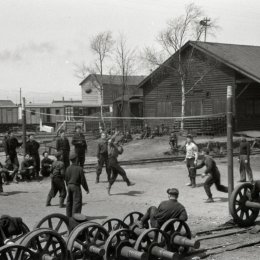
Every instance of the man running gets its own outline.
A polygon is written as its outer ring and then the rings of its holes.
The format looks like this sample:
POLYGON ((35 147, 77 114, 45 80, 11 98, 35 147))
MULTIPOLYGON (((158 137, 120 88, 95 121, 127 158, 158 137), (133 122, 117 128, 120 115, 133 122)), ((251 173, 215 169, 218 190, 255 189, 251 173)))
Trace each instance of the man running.
POLYGON ((205 174, 202 175, 202 177, 208 176, 204 184, 204 188, 208 198, 206 201, 206 203, 210 203, 214 202, 210 188, 214 183, 215 185, 217 190, 222 192, 227 193, 228 191, 228 187, 221 185, 220 173, 213 158, 210 156, 209 155, 209 150, 208 148, 204 148, 202 151, 202 153, 203 159, 201 163, 194 168, 199 169, 200 169, 205 166, 206 166, 205 174))
POLYGON ((108 163, 108 143, 107 136, 105 132, 102 132, 101 135, 101 139, 98 144, 97 149, 97 154, 98 164, 96 174, 96 183, 99 183, 100 176, 102 172, 103 165, 105 164, 107 175, 108 182, 110 179, 111 171, 110 171, 108 163))
POLYGON ((108 149, 109 163, 109 167, 112 172, 112 175, 109 181, 108 192, 109 196, 110 194, 111 188, 115 181, 116 181, 118 174, 122 176, 123 180, 127 183, 127 186, 132 186, 136 184, 131 182, 130 181, 127 176, 125 171, 119 164, 117 159, 119 155, 123 153, 123 147, 115 144, 115 138, 118 133, 117 131, 114 136, 108 141, 108 149))

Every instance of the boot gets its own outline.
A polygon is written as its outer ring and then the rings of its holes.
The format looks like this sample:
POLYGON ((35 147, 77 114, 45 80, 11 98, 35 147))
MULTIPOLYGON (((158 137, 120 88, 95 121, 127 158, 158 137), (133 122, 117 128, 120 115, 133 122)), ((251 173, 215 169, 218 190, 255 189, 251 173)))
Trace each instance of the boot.
POLYGON ((64 201, 65 199, 61 197, 60 198, 60 203, 59 207, 62 208, 66 207, 66 204, 65 206, 64 201))
POLYGON ((196 188, 196 182, 195 178, 191 178, 191 185, 192 183, 191 187, 193 188, 196 188))
POLYGON ((94 183, 98 184, 99 182, 99 177, 96 177, 96 182, 94 183))
POLYGON ((49 194, 47 197, 46 203, 46 207, 51 206, 51 200, 52 198, 49 194))
POLYGON ((111 192, 110 194, 111 189, 111 185, 109 185, 107 189, 108 195, 111 196, 111 192))

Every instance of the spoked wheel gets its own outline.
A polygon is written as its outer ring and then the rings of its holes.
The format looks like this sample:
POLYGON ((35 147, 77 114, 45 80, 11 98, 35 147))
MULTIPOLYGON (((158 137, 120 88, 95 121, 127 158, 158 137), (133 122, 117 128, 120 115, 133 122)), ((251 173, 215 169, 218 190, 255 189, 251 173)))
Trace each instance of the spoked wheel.
MULTIPOLYGON (((136 259, 138 258, 133 258, 130 256, 135 255, 136 255, 136 250, 134 250, 134 247, 137 236, 132 230, 125 229, 121 229, 116 231, 111 232, 111 233, 105 244, 105 251, 104 260, 121 260, 136 259)), ((140 253, 140 260, 144 259, 144 254, 140 253)))
POLYGON ((135 244, 135 249, 138 251, 144 252, 148 254, 148 259, 151 260, 164 259, 163 255, 167 254, 172 256, 166 259, 174 259, 172 258, 174 254, 170 252, 166 252, 166 250, 170 249, 169 240, 169 238, 167 234, 161 230, 154 228, 145 231, 139 236, 135 244))
POLYGON ((102 260, 105 253, 103 247, 109 235, 105 228, 98 224, 93 222, 86 222, 88 223, 83 223, 77 226, 70 234, 67 244, 67 250, 69 251, 70 259, 73 260, 79 259, 90 260, 102 260))
POLYGON ((126 224, 121 220, 116 218, 112 218, 107 220, 101 225, 109 232, 107 233, 111 233, 113 231, 124 228, 127 229, 129 228, 127 224, 126 224))
POLYGON ((229 205, 231 214, 235 222, 239 225, 245 227, 253 225, 259 213, 259 209, 250 208, 246 206, 246 202, 250 200, 251 193, 253 188, 253 185, 249 183, 245 183, 236 187, 232 193, 229 205))
POLYGON ((66 216, 62 214, 56 213, 52 214, 51 214, 45 217, 36 224, 35 229, 40 228, 47 228, 51 229, 55 231, 63 237, 68 237, 69 233, 69 218, 66 216))
MULTIPOLYGON (((169 237, 170 241, 170 251, 174 252, 183 253, 185 254, 186 253, 189 251, 189 247, 188 246, 184 246, 178 245, 174 243, 174 239, 176 235, 181 236, 186 238, 191 239, 192 235, 189 227, 187 223, 181 220, 177 219, 171 219, 166 222, 165 222, 161 228, 162 231, 166 232, 169 237)), ((161 239, 161 235, 159 235, 159 240, 161 239)))
POLYGON ((0 248, 0 259, 3 260, 38 260, 38 259, 34 253, 29 249, 23 246, 13 244, 15 245, 6 245, 0 248))
POLYGON ((36 254, 37 258, 37 259, 42 260, 46 259, 51 260, 51 259, 60 260, 67 259, 67 251, 65 242, 59 234, 54 231, 50 229, 44 228, 40 228, 38 229, 33 231, 29 233, 24 237, 20 243, 21 245, 26 247, 36 254))
MULTIPOLYGON (((134 225, 136 220, 141 220, 141 219, 144 215, 140 212, 135 211, 133 212, 132 212, 126 215, 124 219, 123 220, 124 223, 129 227, 133 226, 134 225)), ((149 224, 147 223, 145 223, 144 228, 149 228, 149 224)))

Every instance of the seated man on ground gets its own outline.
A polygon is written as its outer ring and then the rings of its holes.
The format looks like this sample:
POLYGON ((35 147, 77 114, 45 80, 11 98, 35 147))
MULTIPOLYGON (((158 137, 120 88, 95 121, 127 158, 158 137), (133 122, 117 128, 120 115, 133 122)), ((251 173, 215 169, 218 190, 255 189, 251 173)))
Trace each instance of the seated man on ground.
POLYGON ((0 164, 0 169, 1 175, 5 185, 9 184, 9 182, 14 181, 12 182, 18 183, 18 168, 16 164, 12 163, 8 155, 7 157, 4 165, 0 164))
POLYGON ((53 160, 48 157, 49 155, 47 151, 46 150, 43 154, 43 158, 44 157, 41 162, 41 175, 44 177, 49 177, 52 171, 52 168, 53 160))
POLYGON ((21 174, 23 180, 30 180, 35 177, 35 166, 33 158, 28 154, 27 153, 24 157, 24 160, 22 161, 20 174, 21 174))
POLYGON ((138 221, 136 221, 136 223, 139 227, 140 228, 144 228, 144 226, 150 219, 150 224, 152 228, 160 228, 164 223, 170 219, 176 218, 183 221, 187 221, 188 217, 185 207, 180 203, 178 201, 179 192, 177 188, 172 188, 167 190, 168 197, 169 199, 165 201, 161 202, 158 208, 154 206, 150 207, 147 211, 145 215, 138 221))

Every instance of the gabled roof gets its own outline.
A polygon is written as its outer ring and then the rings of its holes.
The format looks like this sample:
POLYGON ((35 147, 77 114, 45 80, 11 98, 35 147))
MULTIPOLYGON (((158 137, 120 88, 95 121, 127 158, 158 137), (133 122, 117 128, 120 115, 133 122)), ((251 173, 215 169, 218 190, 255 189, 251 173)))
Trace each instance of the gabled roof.
MULTIPOLYGON (((121 85, 123 81, 123 77, 119 75, 103 75, 103 84, 106 85, 121 85)), ((130 85, 136 86, 146 77, 144 76, 127 76, 127 84, 130 85)), ((101 82, 101 76, 98 74, 90 74, 78 85, 83 85, 86 81, 91 80, 96 80, 100 82, 101 82)))
POLYGON ((10 100, 0 100, 0 106, 15 106, 15 104, 10 100))
MULTIPOLYGON (((260 46, 241 45, 233 44, 218 43, 208 42, 199 42, 189 41, 181 48, 181 52, 182 51, 189 46, 191 46, 200 51, 223 63, 227 66, 237 71, 251 79, 259 83, 260 83, 260 46)), ((152 76, 155 73, 162 68, 163 64, 155 70, 140 83, 137 87, 142 87, 144 83, 146 83, 152 76)), ((172 59, 174 55, 173 54, 170 58, 164 62, 167 62, 172 59)))

